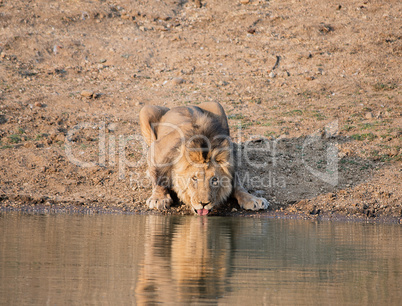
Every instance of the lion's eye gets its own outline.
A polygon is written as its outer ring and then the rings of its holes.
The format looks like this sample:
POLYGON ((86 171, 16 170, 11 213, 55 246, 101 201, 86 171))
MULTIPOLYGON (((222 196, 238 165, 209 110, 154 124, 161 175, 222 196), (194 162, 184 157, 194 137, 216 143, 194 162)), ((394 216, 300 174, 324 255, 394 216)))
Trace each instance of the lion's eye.
POLYGON ((218 179, 215 177, 214 176, 211 180, 212 185, 217 186, 218 184, 218 179))
POLYGON ((192 179, 195 183, 197 181, 197 177, 195 176, 193 176, 192 179))

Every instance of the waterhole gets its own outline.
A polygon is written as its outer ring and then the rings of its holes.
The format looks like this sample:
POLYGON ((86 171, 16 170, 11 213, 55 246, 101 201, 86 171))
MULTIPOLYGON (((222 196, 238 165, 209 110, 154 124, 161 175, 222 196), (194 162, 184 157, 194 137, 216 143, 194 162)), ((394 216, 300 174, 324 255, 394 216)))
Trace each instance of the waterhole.
POLYGON ((402 229, 401 225, 336 222, 322 222, 232 217, 196 217, 141 215, 90 215, 1 213, 0 218, 0 305, 62 305, 94 305, 105 304, 122 305, 167 304, 176 305, 199 304, 246 305, 291 304, 301 305, 362 304, 398 305, 402 299, 402 229))

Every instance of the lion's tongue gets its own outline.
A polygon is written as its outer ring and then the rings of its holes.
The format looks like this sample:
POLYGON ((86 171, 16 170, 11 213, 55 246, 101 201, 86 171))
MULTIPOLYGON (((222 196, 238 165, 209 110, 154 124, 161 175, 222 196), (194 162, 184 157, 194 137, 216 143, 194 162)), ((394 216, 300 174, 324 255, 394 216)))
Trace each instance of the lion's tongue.
POLYGON ((207 215, 209 211, 206 209, 197 209, 197 211, 198 215, 202 216, 207 215))

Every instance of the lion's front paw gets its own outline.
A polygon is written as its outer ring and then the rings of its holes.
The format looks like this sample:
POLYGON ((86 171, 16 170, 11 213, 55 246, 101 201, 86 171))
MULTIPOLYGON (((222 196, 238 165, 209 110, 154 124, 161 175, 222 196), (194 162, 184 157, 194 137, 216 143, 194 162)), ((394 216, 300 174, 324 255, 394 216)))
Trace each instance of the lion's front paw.
POLYGON ((147 199, 146 204, 147 202, 148 207, 152 209, 154 208, 159 209, 168 209, 172 203, 173 201, 170 196, 169 194, 157 194, 153 193, 151 197, 147 199))
POLYGON ((252 210, 257 211, 255 210, 267 209, 269 205, 269 203, 265 198, 261 198, 253 196, 253 195, 248 194, 244 196, 239 200, 238 200, 240 207, 247 210, 252 210))

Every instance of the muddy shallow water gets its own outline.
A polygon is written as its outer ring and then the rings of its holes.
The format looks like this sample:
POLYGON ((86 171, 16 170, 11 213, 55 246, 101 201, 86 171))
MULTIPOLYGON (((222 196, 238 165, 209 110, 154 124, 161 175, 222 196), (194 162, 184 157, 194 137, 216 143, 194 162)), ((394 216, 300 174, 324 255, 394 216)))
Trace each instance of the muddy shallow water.
POLYGON ((0 305, 31 304, 152 304, 162 302, 169 304, 344 304, 361 303, 397 305, 402 299, 400 287, 402 280, 402 229, 401 225, 266 219, 231 217, 213 217, 205 218, 184 216, 48 214, 29 214, 9 212, 0 214, 0 305))

